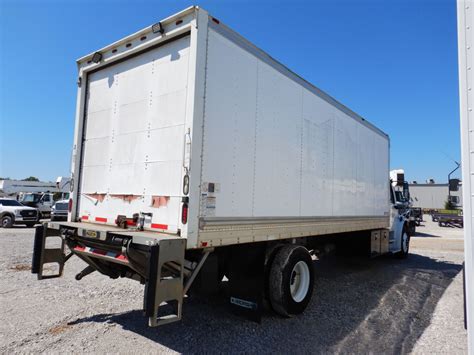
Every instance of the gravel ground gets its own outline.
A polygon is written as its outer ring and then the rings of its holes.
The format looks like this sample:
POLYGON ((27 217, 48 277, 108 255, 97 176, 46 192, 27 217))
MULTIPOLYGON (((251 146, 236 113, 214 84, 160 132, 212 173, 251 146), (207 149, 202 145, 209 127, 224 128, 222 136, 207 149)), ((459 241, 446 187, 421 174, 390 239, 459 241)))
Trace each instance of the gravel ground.
POLYGON ((25 228, 0 229, 0 303, 3 320, 0 324, 0 353, 25 352, 230 352, 274 353, 295 352, 380 353, 467 353, 466 334, 463 328, 462 271, 463 252, 462 229, 441 228, 430 221, 418 228, 419 235, 412 238, 411 255, 405 260, 384 257, 373 260, 353 258, 330 257, 314 262, 317 277, 312 301, 303 315, 289 319, 282 319, 267 311, 260 325, 234 316, 228 312, 226 300, 221 296, 203 302, 190 298, 185 300, 183 321, 157 328, 148 328, 142 310, 143 286, 129 279, 111 280, 94 272, 78 283, 73 277, 86 265, 75 257, 66 263, 64 278, 37 281, 30 271, 34 230, 25 228))

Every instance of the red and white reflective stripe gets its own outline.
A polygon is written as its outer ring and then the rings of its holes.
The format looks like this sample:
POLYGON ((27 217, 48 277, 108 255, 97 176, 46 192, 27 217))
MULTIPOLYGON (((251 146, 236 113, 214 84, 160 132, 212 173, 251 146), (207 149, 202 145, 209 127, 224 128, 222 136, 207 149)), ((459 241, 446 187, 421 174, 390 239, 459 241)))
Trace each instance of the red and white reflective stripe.
POLYGON ((88 247, 77 246, 73 249, 80 252, 85 252, 108 257, 117 259, 123 261, 128 261, 127 257, 123 254, 110 251, 109 252, 99 249, 88 247))
POLYGON ((168 225, 164 224, 156 224, 152 223, 151 226, 151 228, 157 229, 161 229, 166 230, 168 229, 168 225))
POLYGON ((121 254, 119 254, 119 255, 114 258, 116 258, 120 260, 122 260, 127 261, 127 257, 125 255, 121 254))
POLYGON ((107 218, 101 217, 95 217, 95 221, 97 222, 101 222, 105 223, 107 222, 107 218))

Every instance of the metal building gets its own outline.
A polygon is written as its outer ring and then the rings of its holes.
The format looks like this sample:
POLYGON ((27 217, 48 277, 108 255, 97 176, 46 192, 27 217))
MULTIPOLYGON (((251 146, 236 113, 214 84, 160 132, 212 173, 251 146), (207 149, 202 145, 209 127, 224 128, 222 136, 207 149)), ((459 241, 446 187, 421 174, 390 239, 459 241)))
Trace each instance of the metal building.
MULTIPOLYGON (((419 207, 427 209, 444 209, 445 203, 448 199, 449 194, 448 189, 448 183, 440 184, 434 183, 432 184, 409 184, 410 197, 414 207, 419 207)), ((462 208, 462 186, 459 186, 459 191, 451 191, 451 200, 457 208, 462 208)))

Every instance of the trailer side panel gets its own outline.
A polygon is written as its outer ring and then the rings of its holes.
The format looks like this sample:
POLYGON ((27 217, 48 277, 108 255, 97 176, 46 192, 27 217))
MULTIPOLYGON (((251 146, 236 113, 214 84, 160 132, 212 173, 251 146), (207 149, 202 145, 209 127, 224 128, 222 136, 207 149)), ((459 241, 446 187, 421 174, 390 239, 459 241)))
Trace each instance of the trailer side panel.
POLYGON ((389 210, 388 195, 388 137, 379 130, 359 118, 355 119, 345 107, 336 105, 324 94, 289 71, 285 72, 284 67, 247 43, 243 43, 238 35, 229 36, 229 30, 212 22, 208 33, 201 194, 199 217, 201 221, 200 242, 209 245, 219 245, 356 230, 387 227, 389 210))

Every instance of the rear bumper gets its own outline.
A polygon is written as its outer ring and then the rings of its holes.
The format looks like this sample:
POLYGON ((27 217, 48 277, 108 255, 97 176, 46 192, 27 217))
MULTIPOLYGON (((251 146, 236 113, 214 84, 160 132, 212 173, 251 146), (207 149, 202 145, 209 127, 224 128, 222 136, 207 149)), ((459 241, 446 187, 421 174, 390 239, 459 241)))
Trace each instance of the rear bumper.
POLYGON ((186 248, 186 239, 176 235, 129 229, 121 229, 117 227, 83 222, 52 222, 43 223, 43 227, 49 234, 59 236, 71 252, 79 257, 97 271, 112 278, 127 277, 144 283, 148 277, 147 272, 150 249, 155 246, 159 247, 164 242, 178 242, 186 248))
POLYGON ((127 277, 144 282, 147 277, 146 273, 147 267, 148 255, 151 247, 157 246, 164 241, 183 241, 186 246, 186 239, 172 234, 161 233, 146 231, 139 231, 135 229, 122 229, 114 226, 102 225, 84 222, 53 222, 45 223, 45 227, 50 230, 56 230, 59 235, 64 239, 67 246, 70 250, 98 271, 112 278, 123 277, 127 277))
POLYGON ((63 233, 68 232, 68 238, 84 240, 85 242, 100 243, 105 245, 112 244, 120 237, 130 239, 134 244, 148 246, 154 245, 158 244, 161 240, 186 239, 177 235, 178 234, 160 232, 146 231, 139 231, 133 228, 125 229, 119 228, 115 226, 104 225, 86 222, 55 222, 54 221, 46 223, 47 228, 52 229, 59 230, 63 233))
POLYGON ((63 272, 63 266, 70 256, 76 255, 89 265, 81 272, 75 276, 77 280, 92 272, 97 271, 114 279, 121 277, 125 277, 139 281, 145 285, 144 304, 144 310, 149 319, 149 326, 155 326, 179 320, 181 316, 182 301, 184 293, 184 259, 186 244, 186 239, 175 235, 122 229, 85 223, 65 222, 48 222, 37 228, 35 236, 34 250, 32 264, 32 273, 38 274, 38 279, 61 276, 63 272), (57 262, 59 266, 59 273, 51 276, 43 274, 43 264, 57 262), (172 315, 159 316, 158 310, 162 304, 172 301, 175 309, 172 315), (46 248, 46 238, 61 238, 61 248, 57 249, 46 248), (65 245, 69 248, 71 253, 66 255, 65 245))

